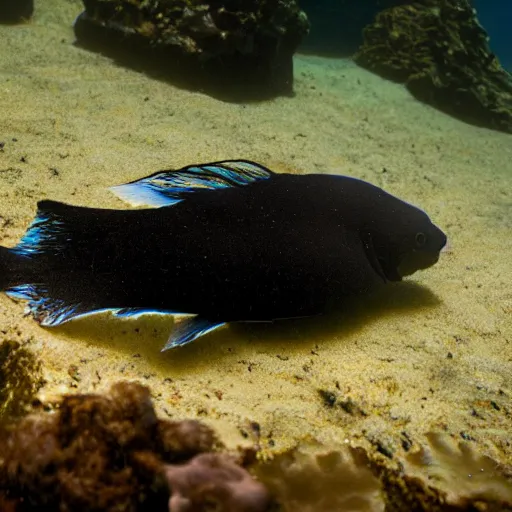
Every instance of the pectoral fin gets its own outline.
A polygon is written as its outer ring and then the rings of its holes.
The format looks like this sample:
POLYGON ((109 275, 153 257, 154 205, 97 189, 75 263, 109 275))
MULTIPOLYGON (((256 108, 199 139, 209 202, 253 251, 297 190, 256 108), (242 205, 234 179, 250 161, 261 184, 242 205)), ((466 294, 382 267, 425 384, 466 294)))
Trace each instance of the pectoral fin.
POLYGON ((384 282, 387 282, 388 280, 376 253, 371 236, 368 232, 362 235, 363 246, 367 257, 369 262, 373 268, 376 273, 381 277, 384 282))

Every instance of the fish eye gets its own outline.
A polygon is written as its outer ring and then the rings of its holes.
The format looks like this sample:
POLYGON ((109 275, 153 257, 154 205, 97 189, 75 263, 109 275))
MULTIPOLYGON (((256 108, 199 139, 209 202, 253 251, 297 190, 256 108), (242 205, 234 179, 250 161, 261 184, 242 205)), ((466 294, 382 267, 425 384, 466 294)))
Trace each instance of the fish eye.
POLYGON ((426 235, 422 232, 418 232, 415 236, 415 241, 417 246, 419 247, 423 247, 426 243, 427 239, 426 235))

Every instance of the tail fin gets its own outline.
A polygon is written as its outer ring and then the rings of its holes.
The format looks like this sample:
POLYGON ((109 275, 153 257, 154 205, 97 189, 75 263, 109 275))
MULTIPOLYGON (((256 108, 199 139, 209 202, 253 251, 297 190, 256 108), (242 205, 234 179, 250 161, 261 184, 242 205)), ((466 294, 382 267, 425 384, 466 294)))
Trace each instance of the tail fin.
MULTIPOLYGON (((27 309, 40 324, 46 326, 58 325, 70 319, 103 308, 94 302, 81 300, 80 291, 69 283, 66 273, 48 272, 48 262, 70 259, 69 253, 74 253, 73 238, 75 231, 84 225, 88 226, 90 217, 84 219, 85 212, 98 212, 93 209, 72 206, 53 201, 46 200, 38 202, 38 209, 35 217, 17 246, 11 249, 0 247, 0 291, 4 291, 8 296, 17 300, 29 300, 27 309)), ((107 215, 110 210, 105 210, 107 215)))
POLYGON ((4 291, 12 287, 23 283, 23 269, 25 265, 24 257, 16 253, 11 249, 0 246, 0 291, 4 291))
POLYGON ((61 204, 51 201, 42 201, 38 203, 38 210, 36 216, 17 246, 13 248, 7 248, 0 246, 0 291, 5 291, 10 288, 29 283, 34 279, 33 265, 32 256, 52 250, 55 250, 56 243, 54 239, 58 233, 63 230, 59 227, 62 223, 57 213, 54 213, 52 208, 55 204, 57 207, 61 204))

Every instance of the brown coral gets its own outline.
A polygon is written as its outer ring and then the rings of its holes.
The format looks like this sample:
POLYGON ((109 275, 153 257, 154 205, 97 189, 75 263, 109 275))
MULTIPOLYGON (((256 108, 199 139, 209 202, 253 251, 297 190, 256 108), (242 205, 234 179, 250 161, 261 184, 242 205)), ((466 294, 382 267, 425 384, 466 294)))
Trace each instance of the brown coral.
POLYGON ((265 510, 269 507, 270 501, 268 493, 263 485, 257 482, 228 455, 222 454, 207 453, 196 456, 189 462, 183 465, 168 465, 166 471, 166 477, 173 491, 169 504, 169 510, 173 512, 201 512, 206 499, 213 510, 219 510, 221 506, 227 512, 256 512, 265 510))
POLYGON ((512 133, 512 76, 503 69, 489 47, 487 34, 479 23, 469 0, 420 0, 415 2, 409 1, 381 12, 373 23, 364 30, 364 43, 354 58, 358 64, 389 79, 404 83, 415 97, 465 121, 512 133))
MULTIPOLYGON (((204 462, 204 454, 222 448, 211 429, 196 421, 172 422, 158 419, 153 408, 148 389, 136 383, 118 383, 111 388, 110 396, 90 395, 65 396, 56 413, 30 416, 6 429, 0 437, 0 504, 4 510, 27 511, 43 509, 49 511, 112 511, 167 510, 169 499, 186 500, 192 495, 194 504, 202 508, 215 493, 219 511, 231 511, 239 489, 223 487, 217 493, 218 471, 204 462), (182 468, 178 479, 177 467, 182 468), (202 482, 196 481, 199 473, 202 482)), ((239 476, 249 489, 257 488, 262 498, 266 496, 264 489, 252 479, 244 469, 237 467, 239 476)), ((257 502, 262 506, 245 510, 264 511, 268 501, 257 502)), ((182 508, 182 510, 204 510, 200 508, 182 508)), ((239 499, 240 507, 246 503, 239 499)))
POLYGON ((261 482, 254 480, 243 466, 254 461, 253 452, 236 455, 226 454, 211 429, 196 421, 171 422, 157 419, 148 389, 136 383, 120 383, 113 386, 108 396, 78 395, 64 397, 54 413, 41 413, 27 417, 0 431, 0 511, 11 512, 43 510, 50 512, 84 511, 129 512, 145 511, 200 512, 213 509, 219 512, 261 512, 274 509, 267 488, 272 492, 284 512, 351 510, 410 512, 485 510, 489 512, 512 511, 512 469, 500 466, 491 458, 479 455, 468 443, 453 444, 449 438, 435 434, 427 435, 427 442, 413 443, 417 448, 398 458, 384 456, 369 448, 327 447, 311 443, 279 455, 255 468, 261 482))

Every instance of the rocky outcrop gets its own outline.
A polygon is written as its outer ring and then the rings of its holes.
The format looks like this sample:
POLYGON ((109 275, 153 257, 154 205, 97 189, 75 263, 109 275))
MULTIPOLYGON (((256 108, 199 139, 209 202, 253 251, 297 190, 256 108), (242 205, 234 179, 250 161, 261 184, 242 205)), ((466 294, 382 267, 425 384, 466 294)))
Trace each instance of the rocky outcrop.
POLYGON ((512 133, 512 76, 502 68, 498 60, 489 48, 489 37, 478 21, 476 13, 468 0, 421 0, 407 3, 383 10, 364 31, 364 43, 355 56, 355 61, 362 66, 382 76, 405 84, 415 97, 467 122, 507 132, 512 133))
POLYGON ((294 0, 219 0, 207 2, 184 0, 84 0, 85 10, 76 20, 75 31, 78 43, 112 56, 124 64, 138 68, 179 84, 227 96, 233 93, 264 95, 290 94, 293 89, 293 69, 292 56, 309 28, 307 17, 294 0))

